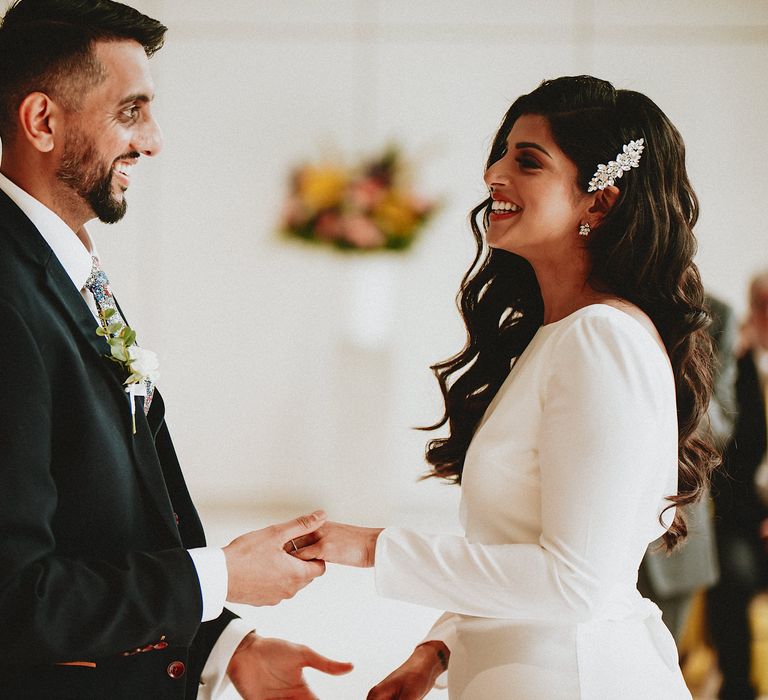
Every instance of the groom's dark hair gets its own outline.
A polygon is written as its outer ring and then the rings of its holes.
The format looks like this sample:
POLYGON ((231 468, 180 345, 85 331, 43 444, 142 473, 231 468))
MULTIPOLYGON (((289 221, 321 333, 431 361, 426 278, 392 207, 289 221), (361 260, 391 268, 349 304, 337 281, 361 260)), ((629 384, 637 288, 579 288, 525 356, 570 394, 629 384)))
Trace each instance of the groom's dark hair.
POLYGON ((42 92, 59 101, 68 109, 77 110, 84 95, 105 78, 104 68, 93 54, 93 42, 133 40, 141 44, 149 58, 162 47, 167 28, 159 22, 124 4, 110 0, 15 0, 6 13, 0 26, 0 139, 8 139, 16 132, 16 111, 24 98, 32 92, 42 92))

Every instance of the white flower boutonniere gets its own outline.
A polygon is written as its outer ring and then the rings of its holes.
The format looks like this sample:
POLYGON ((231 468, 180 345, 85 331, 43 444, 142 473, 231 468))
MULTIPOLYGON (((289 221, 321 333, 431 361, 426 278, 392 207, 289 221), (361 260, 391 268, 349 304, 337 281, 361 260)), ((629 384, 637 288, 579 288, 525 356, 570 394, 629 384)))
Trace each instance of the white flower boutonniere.
POLYGON ((136 345, 133 345, 128 348, 129 361, 127 366, 131 374, 125 382, 127 384, 150 381, 155 384, 159 378, 160 374, 159 369, 159 361, 157 355, 152 351, 140 347, 136 345))
POLYGON ((158 356, 153 352, 136 345, 136 332, 120 320, 110 323, 110 319, 115 315, 116 310, 111 308, 105 310, 101 315, 103 323, 96 331, 97 335, 103 336, 110 347, 110 359, 124 367, 129 376, 124 382, 130 400, 133 430, 136 434, 135 409, 135 397, 140 396, 147 397, 147 389, 156 383, 160 376, 158 356))

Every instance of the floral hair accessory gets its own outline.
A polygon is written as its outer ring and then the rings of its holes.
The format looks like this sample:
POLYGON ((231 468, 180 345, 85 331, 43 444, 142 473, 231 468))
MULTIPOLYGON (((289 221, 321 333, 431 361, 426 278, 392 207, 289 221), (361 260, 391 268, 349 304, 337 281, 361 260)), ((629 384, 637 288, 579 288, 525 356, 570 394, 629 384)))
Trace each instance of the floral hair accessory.
POLYGON ((606 187, 614 185, 616 179, 622 178, 624 172, 639 166, 640 158, 644 148, 644 139, 640 139, 631 141, 627 144, 623 146, 623 151, 617 155, 615 160, 611 161, 607 164, 599 164, 593 177, 589 183, 588 192, 605 189, 606 187))

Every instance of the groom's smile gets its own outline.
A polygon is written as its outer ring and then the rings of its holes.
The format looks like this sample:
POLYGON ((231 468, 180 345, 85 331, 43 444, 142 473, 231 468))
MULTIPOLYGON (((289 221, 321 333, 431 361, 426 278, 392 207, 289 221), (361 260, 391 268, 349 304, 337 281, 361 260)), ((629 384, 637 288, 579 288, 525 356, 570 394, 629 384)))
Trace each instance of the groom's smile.
POLYGON ((114 176, 122 191, 126 191, 130 184, 131 175, 131 171, 137 161, 135 160, 128 161, 124 160, 117 160, 113 168, 114 176))

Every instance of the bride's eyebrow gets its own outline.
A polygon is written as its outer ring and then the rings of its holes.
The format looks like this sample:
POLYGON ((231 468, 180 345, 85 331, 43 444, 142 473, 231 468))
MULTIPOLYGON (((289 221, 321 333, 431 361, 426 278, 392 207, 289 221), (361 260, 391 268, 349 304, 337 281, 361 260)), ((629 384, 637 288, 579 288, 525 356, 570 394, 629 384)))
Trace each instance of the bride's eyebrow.
POLYGON ((515 144, 515 148, 517 149, 532 148, 540 151, 551 159, 552 157, 547 150, 540 145, 534 142, 519 142, 515 144))

